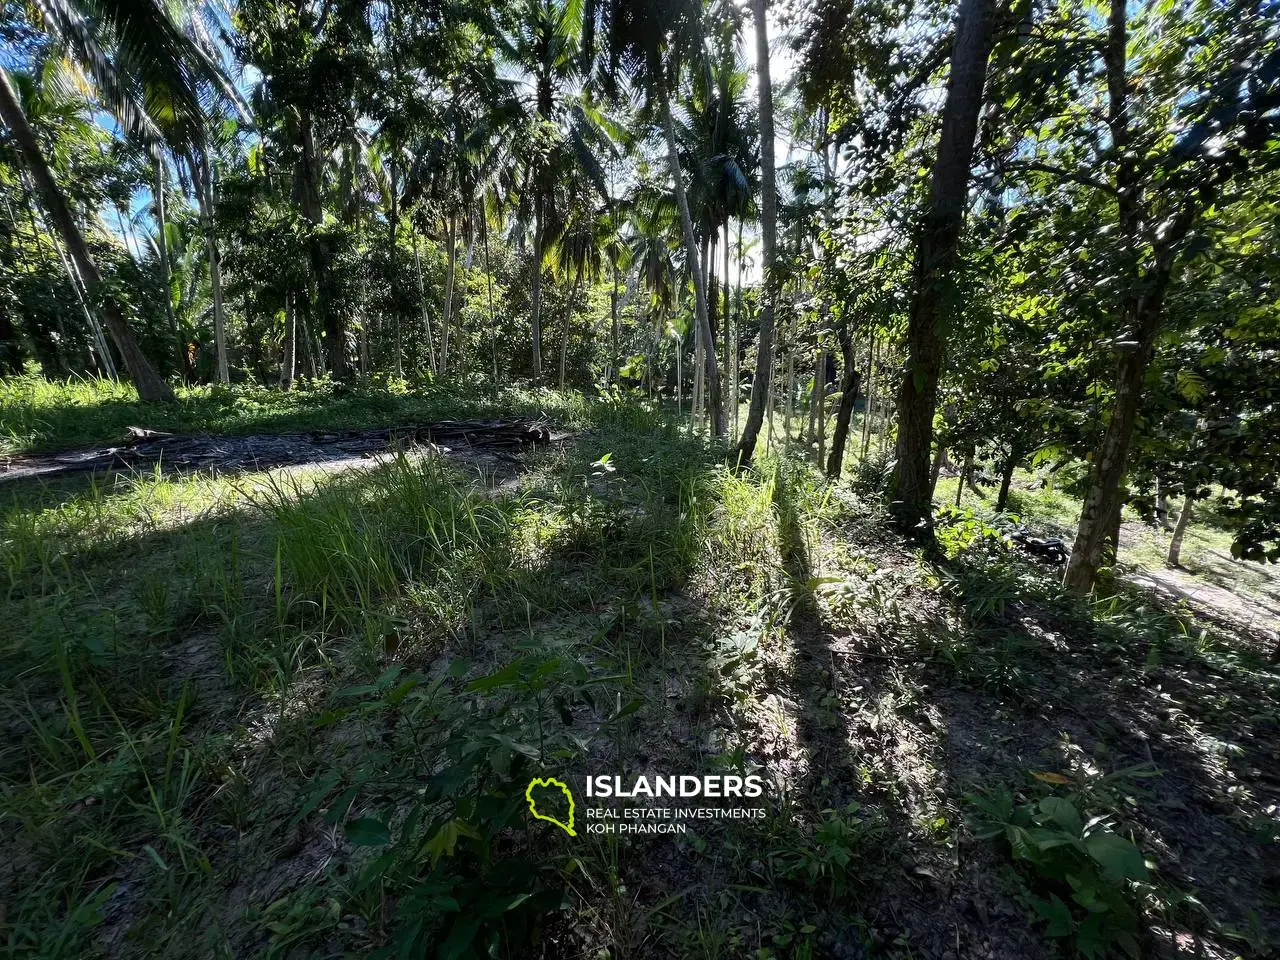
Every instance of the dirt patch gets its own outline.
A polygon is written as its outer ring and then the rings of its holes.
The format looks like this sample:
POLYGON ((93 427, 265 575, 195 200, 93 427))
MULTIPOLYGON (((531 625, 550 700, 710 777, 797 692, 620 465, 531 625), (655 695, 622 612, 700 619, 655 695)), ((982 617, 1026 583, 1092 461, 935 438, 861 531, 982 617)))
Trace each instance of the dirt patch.
POLYGON ((1233 627, 1248 636, 1270 641, 1269 648, 1274 649, 1280 634, 1280 608, 1258 597, 1245 596, 1208 582, 1176 569, 1147 569, 1133 572, 1128 578, 1134 583, 1152 590, 1165 599, 1186 603, 1196 613, 1212 621, 1233 627))
POLYGON ((45 454, 19 455, 0 459, 0 482, 37 478, 45 479, 76 473, 164 469, 178 472, 208 470, 223 472, 265 470, 278 467, 358 461, 390 451, 425 446, 498 472, 519 461, 519 454, 528 447, 564 441, 570 434, 554 431, 545 423, 510 420, 452 420, 423 424, 364 430, 231 436, 166 434, 136 427, 130 428, 130 437, 119 446, 45 454))

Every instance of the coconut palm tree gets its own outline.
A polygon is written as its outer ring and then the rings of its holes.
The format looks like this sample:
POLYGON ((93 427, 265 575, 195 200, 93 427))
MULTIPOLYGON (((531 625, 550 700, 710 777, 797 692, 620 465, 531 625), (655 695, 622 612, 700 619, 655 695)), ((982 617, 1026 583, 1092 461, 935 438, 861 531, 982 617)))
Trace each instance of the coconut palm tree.
POLYGON ((775 272, 777 237, 777 187, 774 148, 774 119, 772 86, 770 70, 767 10, 767 0, 750 0, 756 36, 756 64, 758 81, 761 170, 761 234, 763 282, 761 292, 760 327, 756 366, 749 409, 737 447, 738 462, 745 464, 753 458, 768 399, 773 360, 775 272))
MULTIPOLYGON (((216 68, 176 26, 159 0, 34 0, 40 26, 55 38, 94 82, 102 106, 114 115, 125 131, 151 141, 182 145, 198 142, 203 126, 203 111, 198 92, 202 81, 217 75, 216 68)), ((0 118, 10 131, 41 195, 51 225, 58 231, 89 296, 101 303, 104 322, 142 399, 169 401, 175 396, 145 356, 116 299, 106 290, 99 268, 59 186, 6 71, 0 67, 0 118)))
POLYGON ((680 153, 671 101, 678 89, 686 65, 699 63, 705 56, 702 8, 698 0, 651 0, 642 4, 627 0, 601 0, 600 11, 606 42, 606 65, 603 74, 608 91, 618 97, 629 87, 643 93, 648 114, 656 118, 665 142, 668 166, 680 219, 687 269, 694 288, 694 317, 705 348, 704 360, 712 417, 712 430, 716 437, 724 436, 725 424, 719 396, 718 364, 710 326, 705 277, 701 267, 698 240, 680 160, 680 153))

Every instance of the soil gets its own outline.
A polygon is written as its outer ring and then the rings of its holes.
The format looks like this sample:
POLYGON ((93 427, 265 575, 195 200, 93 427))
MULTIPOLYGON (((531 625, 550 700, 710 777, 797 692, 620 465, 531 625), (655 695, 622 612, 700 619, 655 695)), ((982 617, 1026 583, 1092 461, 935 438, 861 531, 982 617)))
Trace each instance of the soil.
POLYGON ((181 472, 208 470, 220 472, 256 470, 311 464, 334 464, 368 459, 382 453, 423 446, 503 472, 519 461, 519 454, 525 447, 562 441, 570 436, 543 423, 501 420, 449 420, 425 424, 327 433, 317 432, 231 436, 166 434, 138 427, 130 427, 130 436, 119 446, 41 454, 22 454, 0 458, 0 483, 36 478, 49 479, 77 473, 163 469, 181 472))

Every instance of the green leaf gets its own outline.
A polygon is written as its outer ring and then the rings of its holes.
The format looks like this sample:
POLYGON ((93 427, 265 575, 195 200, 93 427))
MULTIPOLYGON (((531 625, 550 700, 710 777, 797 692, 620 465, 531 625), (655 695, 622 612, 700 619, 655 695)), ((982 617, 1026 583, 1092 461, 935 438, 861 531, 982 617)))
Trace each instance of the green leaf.
POLYGON ((1040 800, 1040 810, 1046 816, 1057 826, 1069 833, 1074 837, 1078 837, 1084 831, 1083 822, 1075 806, 1063 798, 1050 796, 1040 800))
POLYGON ((1090 857, 1109 874, 1116 878, 1139 881, 1148 879, 1149 874, 1141 851, 1130 841, 1109 830, 1104 830, 1092 834, 1084 840, 1084 846, 1090 857))
POLYGON ((344 828, 348 841, 357 846, 381 846, 390 843, 391 839, 390 830, 386 824, 376 818, 365 817, 346 822, 344 828))
POLYGON ((477 679, 468 684, 466 690, 476 692, 484 692, 512 684, 519 680, 520 661, 516 660, 494 673, 477 679))
POLYGON ((1069 908, 1056 894, 1050 894, 1050 900, 1034 898, 1032 902, 1033 909, 1048 924, 1044 932, 1045 936, 1054 938, 1070 936, 1073 930, 1073 921, 1069 908))

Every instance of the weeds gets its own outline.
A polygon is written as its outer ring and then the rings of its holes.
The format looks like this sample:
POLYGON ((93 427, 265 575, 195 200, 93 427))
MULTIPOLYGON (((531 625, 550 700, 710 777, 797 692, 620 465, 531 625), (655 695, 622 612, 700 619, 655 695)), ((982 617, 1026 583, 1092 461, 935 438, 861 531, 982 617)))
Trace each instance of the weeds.
MULTIPOLYGON (((1131 655, 1126 688, 1199 664, 1250 693, 1204 692, 1204 704, 1172 685, 1209 738, 1226 736, 1207 717, 1268 729, 1267 674, 1256 660, 1126 594, 1088 604, 1062 596, 1040 569, 1007 556, 980 516, 957 515, 941 534, 951 558, 935 572, 887 531, 876 496, 829 485, 798 459, 761 457, 754 472, 724 470, 706 444, 650 405, 511 394, 507 409, 545 408, 582 430, 576 443, 526 459, 519 481, 487 490, 437 456, 406 455, 350 473, 145 474, 21 488, 3 511, 0 748, 0 940, 14 957, 401 955, 827 956, 880 944, 889 956, 909 957, 928 930, 879 930, 884 903, 903 904, 900 887, 940 870, 904 872, 907 855, 952 850, 947 736, 953 721, 930 692, 940 662, 948 696, 969 698, 990 716, 1040 687, 1064 644, 1109 664, 1131 655), (764 821, 711 823, 672 840, 567 835, 524 814, 523 792, 531 777, 639 769, 759 771, 771 784, 764 821), (1036 616, 1071 634, 1066 641, 1028 632, 1036 616)), ((1143 942, 1150 921, 1193 912, 1121 846, 1147 811, 1128 774, 1107 776, 1074 759, 1069 779, 975 802, 972 829, 997 830, 1027 890, 1072 944, 1143 942)), ((161 421, 105 390, 75 386, 33 392, 3 422, 18 447, 60 436, 105 437, 125 419, 163 428, 258 429, 490 409, 488 398, 317 388, 279 399, 244 390, 192 392, 161 421)), ((1262 845, 1274 842, 1274 820, 1260 807, 1241 822, 1262 845)), ((1251 936, 1243 919, 1224 936, 1251 936)))

